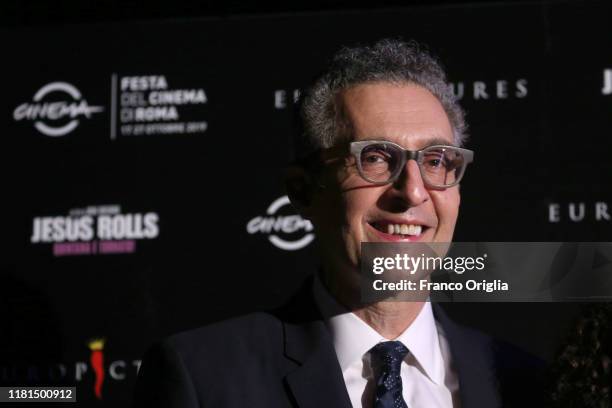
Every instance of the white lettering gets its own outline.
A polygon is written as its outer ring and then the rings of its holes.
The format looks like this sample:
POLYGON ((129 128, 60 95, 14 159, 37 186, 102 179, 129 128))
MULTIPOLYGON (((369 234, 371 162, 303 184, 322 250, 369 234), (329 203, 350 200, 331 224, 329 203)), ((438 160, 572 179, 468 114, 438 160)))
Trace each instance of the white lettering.
POLYGON ((53 120, 58 120, 67 117, 73 119, 82 115, 89 119, 93 113, 103 112, 104 108, 100 106, 89 106, 86 100, 82 100, 77 102, 69 102, 60 101, 56 102, 31 104, 25 103, 18 106, 13 113, 14 120, 19 121, 24 119, 31 120, 42 120, 46 119, 53 120))
POLYGON ((125 92, 121 93, 120 102, 121 106, 131 106, 135 107, 140 106, 146 106, 147 104, 143 92, 125 92))
POLYGON ((475 81, 473 85, 473 91, 474 98, 475 100, 480 99, 488 99, 488 96, 486 92, 486 84, 483 82, 479 81, 475 81))
POLYGON ((458 100, 462 99, 464 95, 465 90, 465 86, 463 82, 460 82, 456 84, 450 84, 451 88, 451 90, 458 100))
POLYGON ((146 122, 162 120, 167 121, 178 120, 179 117, 176 108, 173 106, 162 106, 160 107, 139 107, 134 110, 134 115, 133 120, 137 122, 146 122))
POLYGON ((77 381, 81 381, 83 377, 83 376, 87 371, 87 364, 83 362, 76 362, 75 365, 75 380, 77 381))
POLYGON ((266 217, 259 216, 250 220, 247 224, 247 232, 250 234, 260 233, 283 232, 289 234, 302 230, 309 232, 313 230, 312 223, 298 215, 292 215, 290 216, 266 217))
POLYGON ((116 369, 121 368, 123 372, 124 371, 126 366, 126 365, 125 361, 119 360, 116 361, 112 362, 109 367, 109 373, 111 377, 112 378, 116 380, 123 380, 127 377, 126 376, 125 372, 120 373, 116 369))
POLYGON ((608 95, 612 94, 612 69, 605 69, 603 72, 603 81, 604 83, 601 91, 603 95, 608 95))
POLYGON ((570 203, 569 206, 569 216, 572 221, 577 222, 583 220, 585 215, 585 207, 584 203, 579 203, 579 212, 580 213, 576 214, 576 206, 574 203, 570 203))
POLYGON ((277 109, 282 109, 286 108, 286 92, 283 90, 276 90, 274 93, 274 107, 277 109))
POLYGON ((143 233, 145 238, 151 239, 156 238, 159 234, 159 229, 158 225, 159 217, 156 213, 147 213, 144 217, 144 229, 143 233))
POLYGON ((499 99, 506 99, 508 96, 507 90, 507 86, 508 84, 506 80, 500 80, 496 82, 496 94, 499 99))
POLYGON ((38 217, 33 219, 33 232, 30 239, 31 243, 47 242, 61 242, 68 241, 72 242, 80 240, 87 241, 93 239, 93 231, 92 224, 94 219, 90 216, 82 216, 80 217, 38 217))
POLYGON ((517 90, 515 94, 516 98, 523 98, 527 96, 528 94, 527 84, 527 80, 525 79, 521 79, 516 82, 516 86, 517 90))
POLYGON ((135 77, 121 77, 121 90, 137 91, 158 90, 163 89, 167 89, 168 85, 165 76, 137 76, 135 77))
POLYGON ((560 221, 560 205, 555 203, 553 204, 549 204, 549 222, 552 223, 556 223, 560 221))
POLYGON ((138 213, 134 214, 120 214, 111 216, 107 215, 102 215, 97 218, 97 235, 99 239, 106 240, 137 239, 149 239, 156 238, 159 233, 158 221, 160 217, 155 213, 147 213, 144 215, 138 213))
POLYGON ((603 202, 596 202, 595 207, 596 212, 595 219, 598 221, 603 220, 610 221, 611 219, 610 215, 608 212, 608 207, 607 203, 603 202))
POLYGON ((207 103, 207 97, 203 89, 186 89, 184 90, 178 90, 155 92, 151 92, 149 95, 149 103, 152 105, 174 105, 197 104, 203 104, 207 103))

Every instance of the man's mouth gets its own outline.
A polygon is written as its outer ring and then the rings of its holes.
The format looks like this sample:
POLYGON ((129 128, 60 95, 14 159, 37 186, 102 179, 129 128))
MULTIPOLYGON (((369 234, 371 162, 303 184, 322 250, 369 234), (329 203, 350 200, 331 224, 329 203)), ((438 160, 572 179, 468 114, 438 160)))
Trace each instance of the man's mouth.
POLYGON ((425 225, 413 223, 408 224, 406 223, 395 223, 387 221, 380 221, 369 223, 383 238, 395 240, 400 239, 406 239, 410 240, 417 239, 421 234, 429 228, 425 225))

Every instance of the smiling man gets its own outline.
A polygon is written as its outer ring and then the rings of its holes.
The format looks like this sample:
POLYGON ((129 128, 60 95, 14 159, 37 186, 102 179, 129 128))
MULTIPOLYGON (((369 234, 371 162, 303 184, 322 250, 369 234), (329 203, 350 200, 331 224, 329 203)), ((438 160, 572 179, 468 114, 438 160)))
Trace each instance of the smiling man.
POLYGON ((500 405, 492 344, 488 338, 451 322, 439 307, 427 302, 362 302, 359 281, 361 242, 451 242, 458 215, 460 200, 459 183, 474 153, 460 147, 465 137, 463 113, 452 93, 439 63, 416 44, 385 39, 370 46, 343 49, 335 55, 330 66, 307 91, 301 105, 303 126, 296 143, 296 163, 287 173, 287 190, 294 206, 315 226, 322 268, 286 306, 272 312, 248 315, 171 337, 152 349, 144 358, 137 387, 136 407, 445 407, 494 407, 500 405))

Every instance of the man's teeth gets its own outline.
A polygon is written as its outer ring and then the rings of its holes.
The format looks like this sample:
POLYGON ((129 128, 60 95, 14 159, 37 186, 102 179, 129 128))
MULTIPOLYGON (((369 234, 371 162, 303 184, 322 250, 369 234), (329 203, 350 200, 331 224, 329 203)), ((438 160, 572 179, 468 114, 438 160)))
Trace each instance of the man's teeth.
POLYGON ((387 229, 388 234, 407 235, 414 235, 412 236, 420 235, 422 231, 422 225, 402 224, 388 224, 387 229))

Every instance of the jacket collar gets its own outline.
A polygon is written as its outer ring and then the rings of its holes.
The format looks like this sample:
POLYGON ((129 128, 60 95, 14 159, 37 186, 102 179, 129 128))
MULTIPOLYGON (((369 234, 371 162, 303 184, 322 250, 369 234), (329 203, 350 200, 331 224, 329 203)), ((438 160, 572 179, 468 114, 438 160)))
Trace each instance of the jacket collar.
POLYGON ((285 356, 297 364, 297 368, 286 376, 285 380, 299 408, 317 408, 323 406, 332 406, 342 408, 351 408, 351 403, 333 345, 330 334, 314 301, 312 294, 312 277, 305 282, 299 292, 288 304, 276 313, 283 323, 285 339, 284 350, 285 356))

